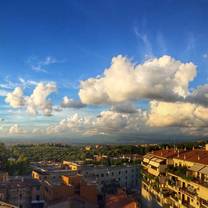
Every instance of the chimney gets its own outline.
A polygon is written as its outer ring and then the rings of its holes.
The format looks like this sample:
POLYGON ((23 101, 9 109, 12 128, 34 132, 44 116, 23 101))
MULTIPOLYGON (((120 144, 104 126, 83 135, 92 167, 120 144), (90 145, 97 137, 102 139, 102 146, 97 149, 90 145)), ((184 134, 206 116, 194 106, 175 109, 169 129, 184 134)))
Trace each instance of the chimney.
POLYGON ((184 153, 184 160, 186 160, 186 155, 184 153))
POLYGON ((200 155, 198 153, 198 162, 200 159, 200 155))
POLYGON ((195 147, 193 145, 192 150, 195 150, 195 147))
POLYGON ((168 148, 170 147, 166 146, 166 150, 170 149, 168 148))
POLYGON ((208 151, 208 144, 205 145, 205 150, 208 151))
POLYGON ((178 150, 177 158, 178 157, 180 156, 180 150, 178 150))

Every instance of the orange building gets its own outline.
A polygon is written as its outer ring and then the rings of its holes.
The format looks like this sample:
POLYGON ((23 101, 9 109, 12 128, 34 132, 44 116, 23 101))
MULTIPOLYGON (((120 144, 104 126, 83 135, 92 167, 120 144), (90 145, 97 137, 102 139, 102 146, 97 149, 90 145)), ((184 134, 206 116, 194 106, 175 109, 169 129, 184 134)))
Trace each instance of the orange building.
POLYGON ((131 197, 127 196, 125 192, 121 190, 118 190, 118 193, 113 195, 107 195, 106 200, 106 208, 137 208, 139 207, 136 201, 136 200, 131 197))
POLYGON ((97 184, 92 182, 82 181, 80 185, 80 197, 82 197, 85 201, 89 201, 88 202, 93 204, 97 204, 97 197, 98 195, 97 184))

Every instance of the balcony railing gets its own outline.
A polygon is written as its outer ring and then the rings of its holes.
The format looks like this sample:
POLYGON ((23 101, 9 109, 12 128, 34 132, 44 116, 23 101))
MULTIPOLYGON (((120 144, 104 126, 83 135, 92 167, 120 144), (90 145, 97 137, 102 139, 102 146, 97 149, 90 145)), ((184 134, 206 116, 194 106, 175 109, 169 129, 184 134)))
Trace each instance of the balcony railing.
POLYGON ((206 201, 202 199, 201 200, 201 204, 203 208, 208 208, 208 201, 206 201))
POLYGON ((193 198, 195 197, 197 193, 196 190, 192 190, 186 187, 182 187, 184 188, 180 188, 179 190, 187 195, 188 195, 193 198))

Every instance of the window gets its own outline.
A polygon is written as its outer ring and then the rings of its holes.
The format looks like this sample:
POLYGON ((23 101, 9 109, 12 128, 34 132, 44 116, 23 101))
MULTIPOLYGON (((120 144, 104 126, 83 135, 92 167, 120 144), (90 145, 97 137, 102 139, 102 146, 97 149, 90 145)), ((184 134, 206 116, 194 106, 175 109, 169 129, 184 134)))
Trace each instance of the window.
POLYGON ((36 200, 39 201, 40 200, 40 196, 38 195, 36 195, 36 200))
POLYGON ((48 188, 46 187, 45 186, 45 191, 48 192, 48 188))

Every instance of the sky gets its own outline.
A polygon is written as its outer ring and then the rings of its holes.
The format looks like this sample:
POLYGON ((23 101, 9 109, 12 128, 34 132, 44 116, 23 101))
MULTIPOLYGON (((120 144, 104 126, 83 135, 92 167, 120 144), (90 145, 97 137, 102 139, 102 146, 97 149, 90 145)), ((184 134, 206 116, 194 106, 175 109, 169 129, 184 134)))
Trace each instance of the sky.
POLYGON ((36 139, 43 140, 47 138, 51 141, 66 139, 76 141, 80 139, 87 142, 93 141, 124 142, 146 142, 160 139, 179 140, 183 138, 205 138, 208 134, 208 31, 207 23, 208 15, 208 0, 202 0, 139 0, 108 0, 102 1, 88 0, 43 0, 21 0, 17 1, 0 0, 0 133, 0 138, 13 139, 36 139))

